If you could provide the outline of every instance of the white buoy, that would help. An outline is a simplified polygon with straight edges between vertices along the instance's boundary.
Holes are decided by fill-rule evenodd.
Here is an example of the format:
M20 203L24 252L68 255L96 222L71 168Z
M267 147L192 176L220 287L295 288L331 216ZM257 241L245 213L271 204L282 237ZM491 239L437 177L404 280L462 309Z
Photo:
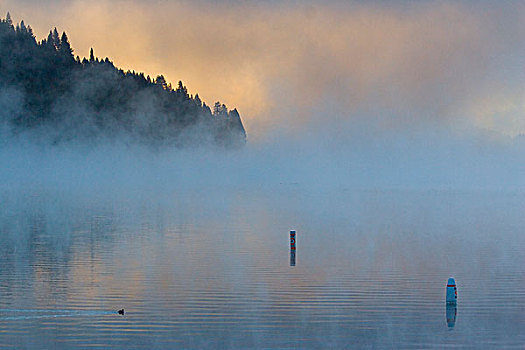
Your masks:
M455 280L452 276L448 280L447 284L446 295L446 300L447 304L456 304L457 302L457 288Z

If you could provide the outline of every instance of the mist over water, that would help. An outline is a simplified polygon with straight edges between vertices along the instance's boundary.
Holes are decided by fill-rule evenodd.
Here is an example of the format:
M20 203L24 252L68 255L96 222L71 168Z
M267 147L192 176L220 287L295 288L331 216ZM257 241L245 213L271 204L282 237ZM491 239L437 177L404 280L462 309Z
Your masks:
M280 129L263 141L253 142L238 150L153 148L117 139L95 143L73 142L53 146L25 135L2 139L0 184L0 346L12 348L69 348L73 346L144 348L345 348L411 348L451 346L522 346L525 342L522 334L525 287L523 252L523 152L520 138L490 140L456 134L444 128L387 130L371 122L327 124L313 122L301 129ZM459 303L455 309L444 307L445 283L451 275L458 281ZM297 229L297 250L292 267L288 243L288 231ZM127 315L115 314L122 307ZM496 286L487 290L487 282Z
M70 348L74 346L144 348L347 348L420 348L450 346L473 346L520 347L525 343L522 333L525 289L523 251L523 147L518 138L489 140L457 135L446 129L401 130L391 132L367 122L357 126L312 124L299 130L278 130L264 141L250 142L239 150L152 148L117 140L89 144L78 142L53 146L22 137L3 140L0 156L3 167L0 177L0 257L0 345L11 348ZM456 308L445 307L445 283L451 275L458 281L459 303ZM297 229L297 250L292 267L287 232ZM114 312L123 307L127 311L123 317Z
M206 146L186 149L160 148L130 144L128 140L98 140L92 143L82 142L51 146L27 136L3 138L0 156L3 167L0 177L1 188L48 188L54 190L91 191L98 188L109 194L113 191L138 189L175 190L206 188L211 190L221 188L260 188L292 183L306 188L403 189L459 189L512 190L524 188L525 168L525 142L522 137L492 139L484 134L460 135L442 127L424 128L415 131L403 129L387 130L367 125L350 126L338 123L331 125L313 124L301 130L280 130L262 141L250 142L242 149L227 151Z

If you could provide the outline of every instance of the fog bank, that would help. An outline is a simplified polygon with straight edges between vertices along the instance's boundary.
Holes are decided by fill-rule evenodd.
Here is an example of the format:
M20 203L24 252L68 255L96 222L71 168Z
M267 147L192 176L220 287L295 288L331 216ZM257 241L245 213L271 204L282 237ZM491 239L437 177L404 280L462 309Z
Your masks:
M99 144L95 147L86 144L46 147L30 142L18 142L4 143L0 150L0 161L3 167L0 177L0 189L42 189L88 193L103 193L145 191L164 193L191 190L215 191L226 190L260 190L282 186L295 186L303 190L346 189L457 189L512 190L525 188L525 143L523 138L510 138L505 142L498 140L487 143L485 135L458 138L445 130L428 134L417 133L392 136L373 132L368 126L366 131L319 130L298 134L279 133L266 143L249 143L243 149L231 151L203 149L189 150L159 150L116 143Z
M32 23L36 36L41 38L53 25L67 31L80 56L87 56L91 46L103 57L108 56L119 66L153 75L164 74L169 82L184 80L190 93L198 92L205 101L219 100L240 108L249 141L245 149L225 153L211 150L155 151L131 145L127 142L101 143L92 148L82 144L65 147L43 147L30 141L2 140L0 180L3 188L38 186L105 191L147 188L163 191L187 189L248 188L289 185L307 188L422 188L445 189L519 189L524 187L525 171L524 141L525 91L525 28L522 21L525 11L522 2L430 1L416 3L405 1L302 2L288 1L257 2L219 1L175 2L153 1L59 1L0 1L1 8L10 10L16 22L23 17Z

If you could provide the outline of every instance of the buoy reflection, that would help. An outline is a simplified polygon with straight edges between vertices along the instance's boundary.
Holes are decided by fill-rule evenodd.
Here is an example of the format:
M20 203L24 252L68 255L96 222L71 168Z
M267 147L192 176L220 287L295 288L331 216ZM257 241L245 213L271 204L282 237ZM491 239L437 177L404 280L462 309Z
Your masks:
M457 314L457 306L454 304L447 304L446 307L446 319L448 327L451 328L455 326Z

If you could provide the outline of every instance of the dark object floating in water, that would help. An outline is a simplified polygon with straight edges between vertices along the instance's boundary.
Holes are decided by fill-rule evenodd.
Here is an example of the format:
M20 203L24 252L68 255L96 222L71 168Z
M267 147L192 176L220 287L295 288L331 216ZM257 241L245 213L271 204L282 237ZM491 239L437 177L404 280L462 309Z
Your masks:
M117 311L119 313L117 314L124 315L125 312L124 309L121 309Z

